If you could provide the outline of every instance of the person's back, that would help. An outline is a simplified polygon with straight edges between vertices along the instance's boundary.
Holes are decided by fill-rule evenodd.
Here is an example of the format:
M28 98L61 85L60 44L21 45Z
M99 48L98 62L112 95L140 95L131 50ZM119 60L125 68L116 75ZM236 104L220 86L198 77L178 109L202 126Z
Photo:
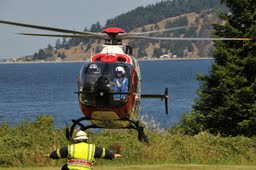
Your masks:
M87 134L83 131L78 131L75 138L74 137L75 144L72 144L66 147L61 148L54 151L50 154L50 158L54 159L67 158L67 162L62 168L62 170L91 170L94 162L95 158L99 158L112 159L116 157L121 157L121 155L119 154L114 154L108 150L92 144L87 143L87 138L88 140Z
M82 168L83 170L87 169L91 169L92 166L95 158L94 159L95 151L95 146L94 144L90 144L83 142L79 142L81 143L73 144L68 146L68 167L70 170L75 169Z

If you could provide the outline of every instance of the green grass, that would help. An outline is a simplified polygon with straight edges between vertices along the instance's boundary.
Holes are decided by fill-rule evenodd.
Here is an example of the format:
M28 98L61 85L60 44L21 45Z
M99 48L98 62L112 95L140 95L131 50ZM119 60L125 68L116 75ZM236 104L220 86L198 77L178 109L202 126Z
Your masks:
M231 167L234 168L246 167L251 168L256 166L256 137L250 138L240 136L236 137L226 137L216 136L203 132L195 136L190 136L154 128L153 130L145 129L150 142L149 146L139 142L137 139L137 132L134 130L106 130L96 134L88 132L90 138L89 142L107 148L112 151L122 154L122 158L111 160L97 160L95 164L95 169L100 168L104 169L113 166L122 167L122 169L129 169L130 165L134 165L133 169L150 169L151 167L160 166L167 169L171 166L177 166L177 168L182 168L188 166L187 168L203 168L207 167L212 168L219 165L225 168ZM0 167L38 167L61 167L65 160L51 160L44 155L60 147L70 144L65 138L65 129L53 129L54 121L50 116L39 117L35 122L24 122L20 125L16 127L11 127L7 124L0 124Z
M123 166L96 166L95 165L94 170L126 170L151 170L159 169L164 170L251 170L256 169L256 166L240 166L220 165L205 165L185 164L164 164L162 165L143 165ZM36 167L32 168L0 168L0 170L56 170L61 169L58 167Z

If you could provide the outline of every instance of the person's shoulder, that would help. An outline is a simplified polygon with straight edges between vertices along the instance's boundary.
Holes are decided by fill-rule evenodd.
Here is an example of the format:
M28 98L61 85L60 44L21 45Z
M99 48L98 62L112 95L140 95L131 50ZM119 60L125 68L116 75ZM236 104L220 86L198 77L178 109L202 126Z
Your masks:
M96 146L96 145L92 143L87 143L89 145L97 147Z

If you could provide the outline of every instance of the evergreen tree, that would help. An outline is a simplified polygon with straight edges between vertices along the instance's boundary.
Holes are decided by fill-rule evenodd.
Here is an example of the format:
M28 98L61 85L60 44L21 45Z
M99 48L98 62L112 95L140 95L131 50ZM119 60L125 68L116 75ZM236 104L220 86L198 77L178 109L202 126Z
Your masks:
M153 52L153 57L159 58L163 53L161 49L159 48L155 48Z
M98 21L96 24L92 24L91 28L90 29L91 32L101 32L102 31L102 27Z
M39 52L34 54L33 57L35 60L42 60L46 58L46 54L44 50L42 49L40 49Z
M242 135L251 136L256 135L256 49L256 45L255 41L216 41L215 44L216 49L214 52L214 62L208 75L198 75L198 78L201 82L201 86L198 92L199 97L196 101L191 115L187 114L183 117L184 126L186 131L190 133L198 133L199 131L206 130L214 134L221 134L225 136L233 135L231 136ZM226 4L229 8L229 12L225 14L223 13L219 16L224 20L223 25L215 24L213 33L215 37L256 37L256 1L252 0L221 0L222 3Z
M53 49L53 48L49 43L47 49L47 50L52 51Z
M138 56L136 57L140 58L148 56L147 55L146 51L141 49L140 47L138 50Z
M63 38L62 43L62 47L66 47L67 43L67 42L66 38Z
M60 40L61 39L57 39L57 41L55 43L55 48L58 49L62 48L62 46Z
M66 57L65 52L60 53L59 51L58 55L58 59L59 58L62 60L66 58L67 56Z

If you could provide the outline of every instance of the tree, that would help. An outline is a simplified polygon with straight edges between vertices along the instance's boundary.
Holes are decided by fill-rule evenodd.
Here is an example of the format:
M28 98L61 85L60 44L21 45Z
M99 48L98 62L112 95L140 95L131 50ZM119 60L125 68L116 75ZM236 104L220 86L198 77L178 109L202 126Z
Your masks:
M58 53L58 58L60 58L62 60L66 58L67 56L66 57L65 52L61 52L63 53Z
M201 85L198 91L198 98L193 108L192 114L186 114L183 118L183 124L187 133L197 133L201 131L206 130L214 134L221 134L225 136L233 135L232 136L242 135L251 136L256 135L256 49L256 45L255 41L216 41L215 44L216 49L214 52L214 62L208 75L198 75L198 80L200 81ZM225 21L223 25L214 24L214 30L213 35L216 37L256 37L256 1L250 0L222 0L220 1L229 7L229 12L225 14L221 12L220 17Z
M98 21L96 24L92 24L91 28L90 29L91 32L98 32L102 31L102 27Z
M67 41L65 37L64 37L62 41L62 47L66 47L67 43Z
M159 58L162 54L163 54L161 49L159 48L155 48L153 52L153 57Z
M52 51L53 49L53 48L49 43L47 49L47 50Z
M61 39L57 39L57 41L55 43L55 48L58 49L62 48L62 46L60 40Z
M148 56L147 55L146 51L141 49L140 47L138 50L138 54L137 58L140 58Z

